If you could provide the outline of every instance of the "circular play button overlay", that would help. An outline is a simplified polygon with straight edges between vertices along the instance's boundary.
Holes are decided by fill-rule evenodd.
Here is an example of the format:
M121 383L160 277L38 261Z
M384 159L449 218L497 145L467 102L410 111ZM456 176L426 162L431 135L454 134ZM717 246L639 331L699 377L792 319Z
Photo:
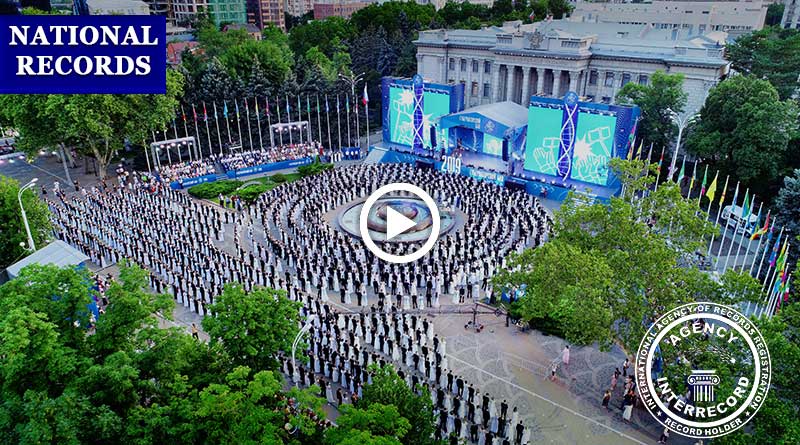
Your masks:
M432 197L419 187L408 183L392 183L380 187L367 198L361 209L359 221L359 232L367 248L380 259L391 263L400 264L412 262L422 257L430 251L437 240L440 233L441 220L437 206ZM418 196L426 206L431 218L426 220L431 225L428 238L420 248L412 253L404 255L395 255L386 252L379 247L372 238L370 231L376 229L375 221L370 220L371 213L379 213L383 222L380 227L385 236L381 241L390 241L419 226L419 222L415 220L413 210L394 202L390 200L381 204L380 208L375 208L378 201L385 195L398 192L406 192Z

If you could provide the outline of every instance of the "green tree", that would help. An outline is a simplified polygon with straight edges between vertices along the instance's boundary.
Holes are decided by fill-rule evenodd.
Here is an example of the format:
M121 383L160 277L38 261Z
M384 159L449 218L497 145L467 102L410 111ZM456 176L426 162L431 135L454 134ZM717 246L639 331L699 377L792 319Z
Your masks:
M773 3L768 6L766 15L765 20L765 26L771 26L780 25L783 15L785 9L785 5L781 3Z
M276 44L266 41L258 41L249 39L228 49L219 56L220 61L234 78L244 79L252 72L252 64L259 63L267 78L274 84L279 84L285 80L291 71L292 55L290 51Z
M256 288L247 293L240 284L228 284L209 309L215 316L203 318L202 325L210 337L212 346L219 341L236 365L246 366L256 370L274 370L278 368L277 354L281 351L289 351L292 343L299 330L299 311L300 303L289 300L285 295L285 291L280 291L269 288Z
M797 93L798 85L797 79L800 75L800 37L800 31L795 29L784 29L778 26L773 26L741 36L734 42L726 46L726 56L731 62L733 69L740 73L767 80L774 86L782 101L792 97Z
M289 46L296 55L305 55L310 49L315 47L323 53L326 57L331 58L338 51L347 50L341 46L341 42L348 41L355 37L356 31L349 21L343 18L342 17L329 17L324 20L315 20L305 24L292 28L289 34Z
M800 235L800 201L800 169L795 169L792 176L787 176L783 179L784 183L777 196L774 202L776 208L775 215L776 220L783 226L788 237L787 239L793 240ZM789 254L792 259L798 258L798 249L790 249ZM798 245L793 242L793 245Z
M648 85L641 85L636 82L629 82L620 89L616 97L618 104L632 104L641 107L642 117L637 128L638 135L646 145L654 144L654 152L658 152L663 148L670 148L677 133L677 128L673 122L669 110L679 114L683 112L688 97L682 88L684 77L681 73L669 74L657 70L651 77Z
M434 444L433 434L435 430L435 417L429 393L425 389L419 395L413 391L397 373L391 365L386 365L382 367L374 366L372 383L367 385L363 389L363 397L356 407L369 409L372 405L377 404L396 407L398 414L410 424L410 429L403 435L399 434L404 423L398 422L393 425L399 429L393 433L403 445L430 445Z
M786 160L793 155L787 152L788 142L798 134L798 109L795 101L781 101L776 90L768 81L749 76L733 76L712 89L701 111L699 121L687 140L687 151L703 158L739 179L744 186L756 191L760 196L769 195L768 189L776 183Z
M27 235L25 230L18 198L20 186L16 180L0 175L0 268L5 268L19 260L29 253ZM49 219L49 210L46 204L39 198L37 188L32 188L22 193L22 203L25 209L32 237L36 247L41 249L50 238L51 225Z
M409 422L406 418L402 417L395 406L374 403L363 409L356 408L350 405L345 405L340 408L341 414L337 419L337 426L328 430L325 435L325 443L331 445L402 445L401 439L407 434L411 427Z
M510 264L493 280L496 286L527 286L519 308L524 319L548 317L556 322L568 340L581 344L599 343L602 348L617 340L630 350L635 349L649 323L665 309L693 301L717 301L730 304L759 296L752 280L729 274L718 283L694 266L694 258L706 245L704 240L716 230L697 206L697 201L684 198L676 184L669 182L662 184L656 192L642 193L655 179L650 175L643 175L645 161L613 159L610 166L625 186L625 195L611 199L610 204L590 203L571 195L554 214L553 239L543 247L512 257Z

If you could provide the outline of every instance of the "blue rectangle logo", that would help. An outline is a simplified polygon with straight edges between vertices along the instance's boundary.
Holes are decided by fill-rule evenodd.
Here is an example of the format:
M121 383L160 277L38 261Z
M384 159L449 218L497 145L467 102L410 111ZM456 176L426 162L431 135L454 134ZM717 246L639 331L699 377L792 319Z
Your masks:
M164 16L133 15L129 16L0 16L0 94L166 94L166 20Z

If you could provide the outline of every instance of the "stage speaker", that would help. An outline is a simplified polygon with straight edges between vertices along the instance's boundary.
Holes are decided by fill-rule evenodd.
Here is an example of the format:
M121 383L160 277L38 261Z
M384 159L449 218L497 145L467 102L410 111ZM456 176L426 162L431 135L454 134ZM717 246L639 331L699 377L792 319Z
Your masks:
M514 181L510 181L506 180L505 183L506 188L512 191L526 191L526 187L525 183L522 183Z
M502 154L502 160L504 161L508 161L509 157L509 146L511 142L507 140L504 140Z
M433 169L434 167L434 162L433 160L423 159L417 159L415 163L415 167L418 169Z
M436 127L432 126L429 128L430 132L430 136L431 146L435 149L437 146L437 141L436 136L437 130L436 132Z

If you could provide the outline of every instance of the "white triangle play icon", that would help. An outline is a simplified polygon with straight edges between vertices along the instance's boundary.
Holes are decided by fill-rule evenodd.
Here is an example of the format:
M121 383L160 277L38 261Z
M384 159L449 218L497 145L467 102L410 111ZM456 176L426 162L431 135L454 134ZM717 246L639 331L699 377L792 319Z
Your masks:
M390 240L408 230L416 225L416 222L406 217L392 208L391 206L387 206L386 223L386 241Z

